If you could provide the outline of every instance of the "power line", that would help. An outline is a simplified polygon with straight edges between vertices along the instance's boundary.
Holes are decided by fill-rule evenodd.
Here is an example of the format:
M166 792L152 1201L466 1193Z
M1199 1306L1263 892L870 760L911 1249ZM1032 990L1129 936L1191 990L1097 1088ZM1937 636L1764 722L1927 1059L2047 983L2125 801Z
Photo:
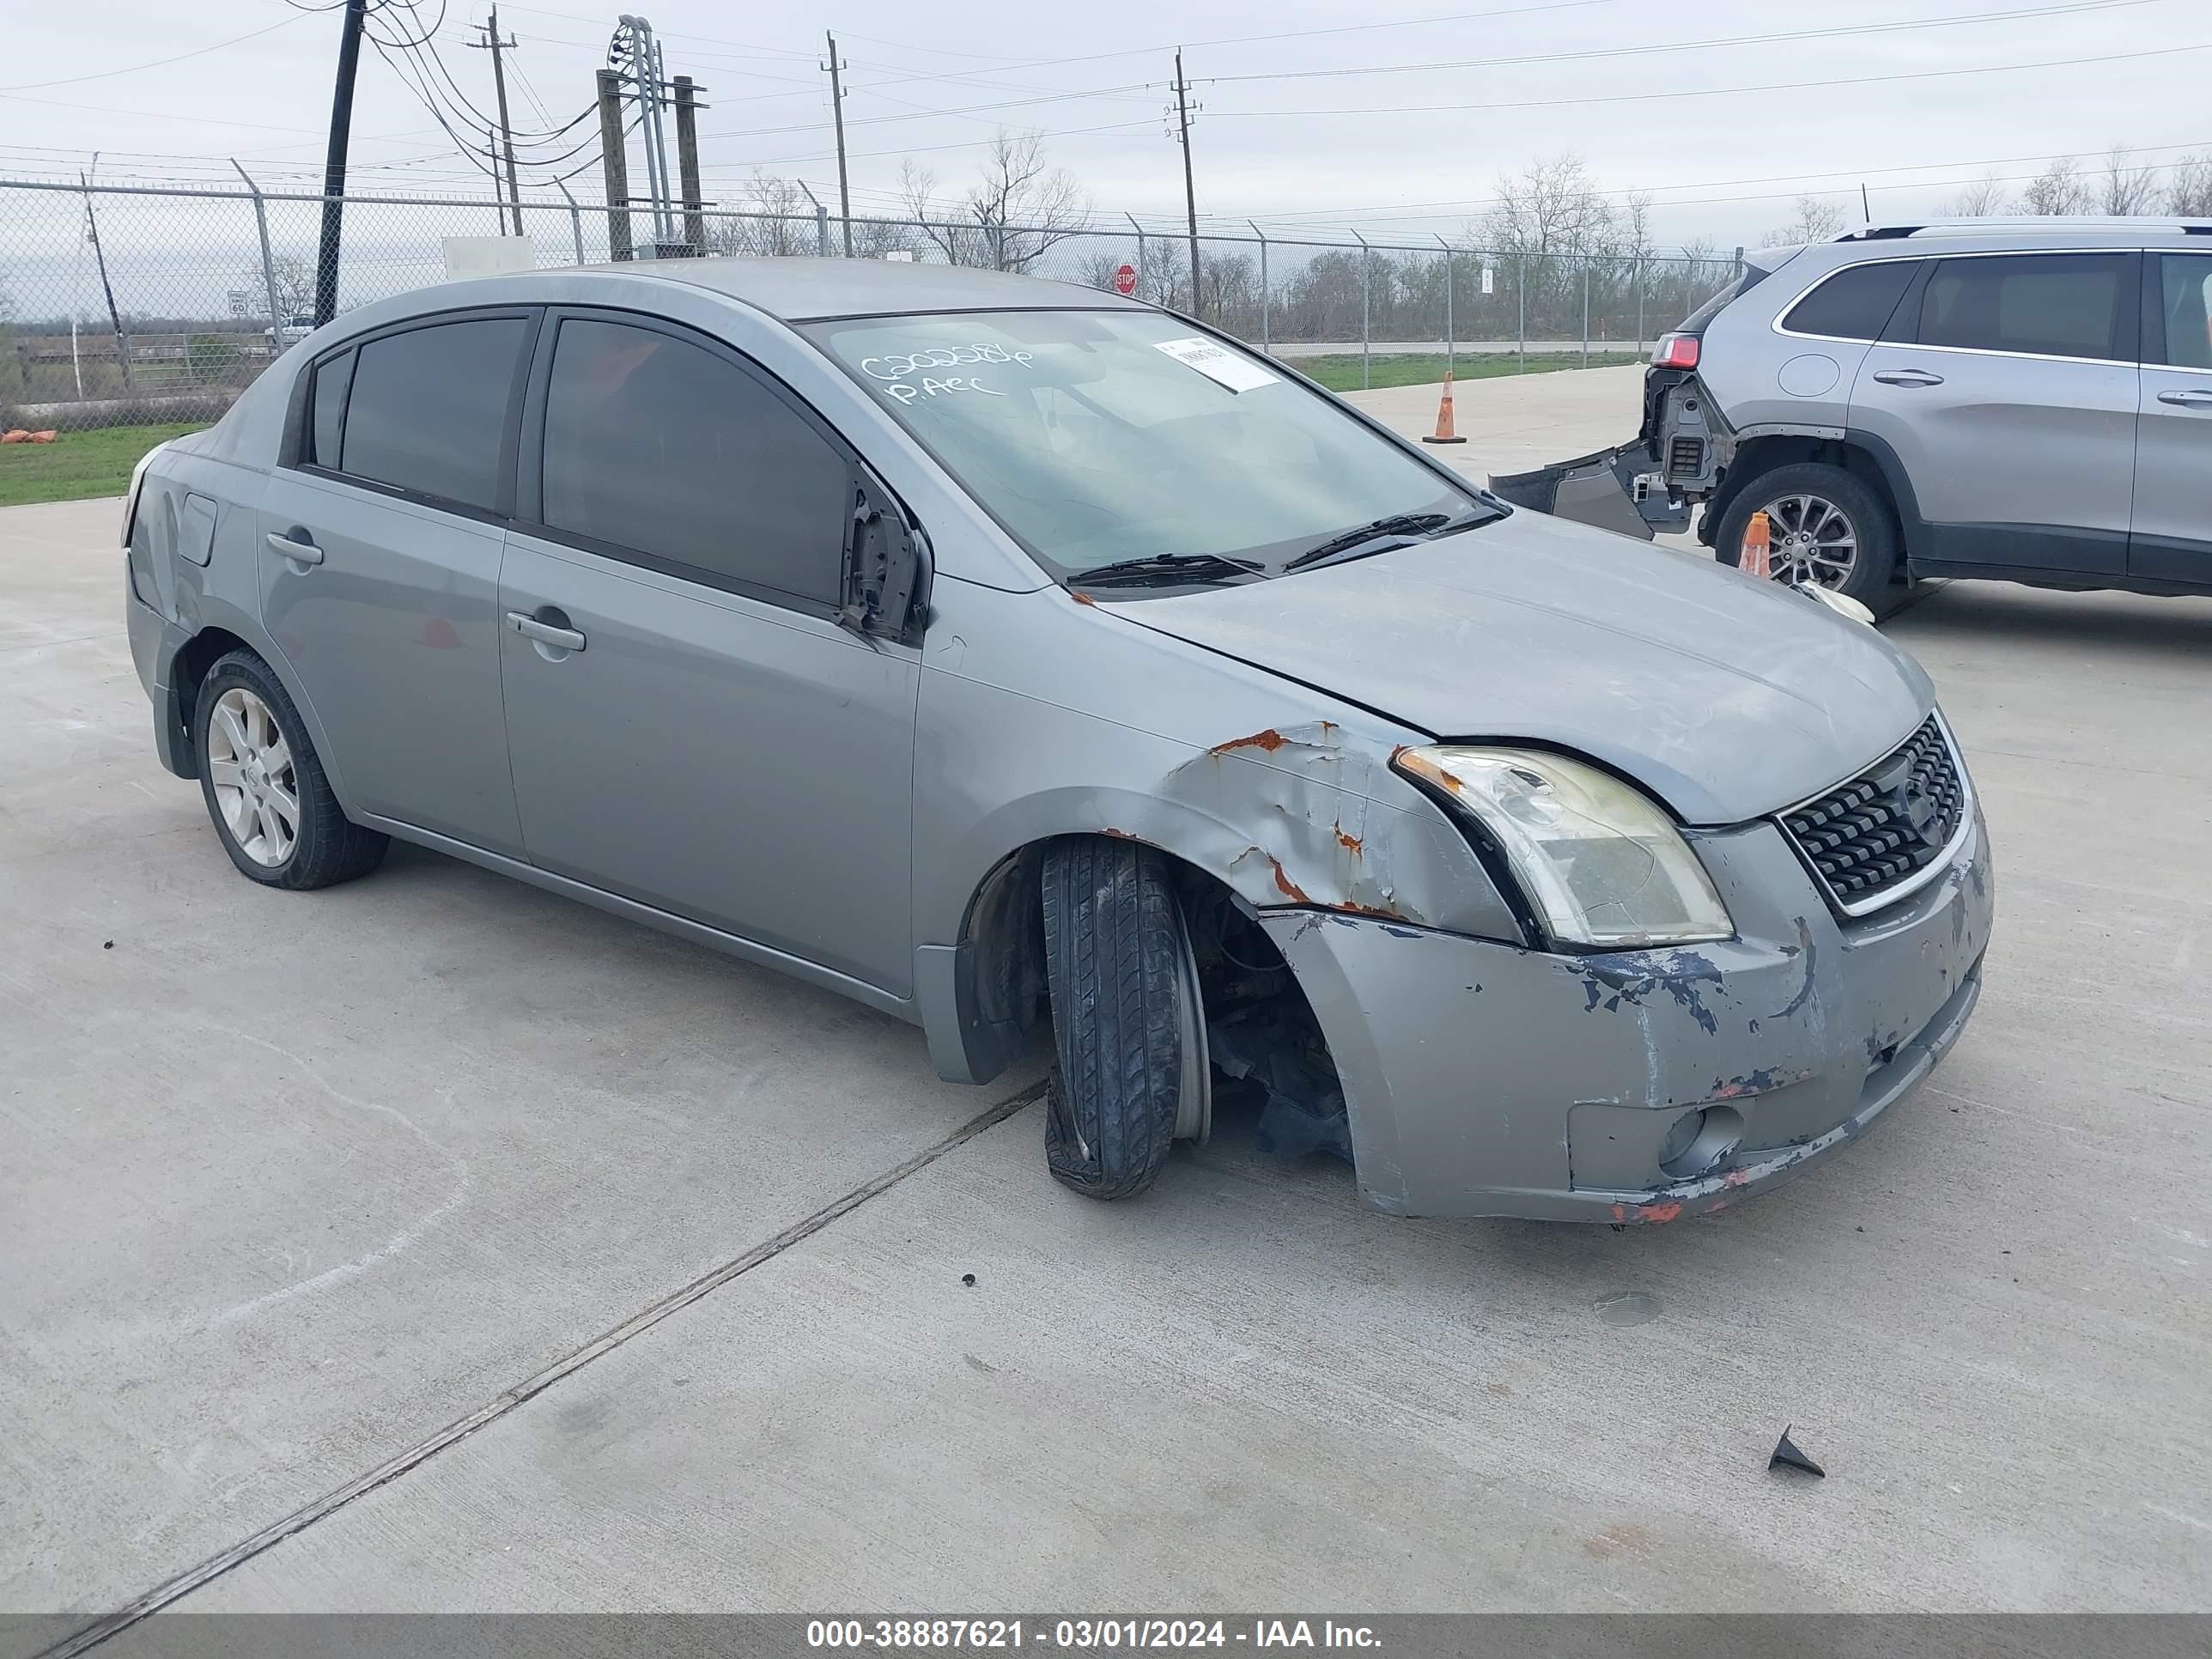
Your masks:
M1933 19L1915 19L1767 33L1460 60L1238 74L1206 77L1216 83L1353 76L1475 68L1486 70L1515 65L1644 56L1954 27L2003 21L2019 21L2162 3L2166 0L2070 0L2066 3Z
M301 15L293 15L246 33L167 58L116 69L35 82L21 83L0 88L0 93L27 91L103 79L172 64L240 45L301 21Z
M1106 98L1152 89L1158 83L1131 83L1125 85L1086 91L1068 92L1038 97L1024 97L951 109L930 109L914 113L854 118L847 125L875 125L1034 106L1039 104ZM765 128L730 130L700 135L701 139L780 135L783 133L815 131L822 125L818 120Z
M2206 50L2211 42L2128 52L2033 62L1783 83L1739 84L1729 87L1583 97L1547 97L1540 99L1477 103L1295 110L1255 110L1218 112L1224 118L1312 118L1340 115L1402 114L1559 107L1749 94L1765 94L1784 90L1814 89L2053 68L2063 68L2159 57Z

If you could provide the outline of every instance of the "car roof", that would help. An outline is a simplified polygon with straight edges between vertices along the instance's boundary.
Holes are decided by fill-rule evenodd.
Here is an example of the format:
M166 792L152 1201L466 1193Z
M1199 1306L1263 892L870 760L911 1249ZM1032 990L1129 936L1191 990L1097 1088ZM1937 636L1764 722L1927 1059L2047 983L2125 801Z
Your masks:
M836 318L984 310L1043 309L1152 309L1132 300L1096 289L1004 272L942 264L860 258L722 257L627 262L588 269L680 282L726 295L788 323Z

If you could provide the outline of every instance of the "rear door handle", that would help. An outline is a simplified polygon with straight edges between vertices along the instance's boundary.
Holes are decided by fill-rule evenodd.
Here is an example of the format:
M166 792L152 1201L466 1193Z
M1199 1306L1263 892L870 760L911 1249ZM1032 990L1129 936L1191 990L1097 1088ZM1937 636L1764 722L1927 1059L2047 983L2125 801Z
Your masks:
M1893 370L1877 371L1872 377L1875 381L1887 385L1911 387L1932 386L1944 383L1942 376L1919 368L1903 368Z
M2160 392L2157 394L2159 401L2165 404L2186 407L2212 407L2212 390L2193 389L2178 389Z
M318 565L324 562L325 552L310 540L295 539L291 535L283 532L269 532L265 540L270 549L287 559L301 565Z
M586 648L586 638L581 631L543 622L529 613L509 611L506 615L509 625L525 637L562 650L580 652Z

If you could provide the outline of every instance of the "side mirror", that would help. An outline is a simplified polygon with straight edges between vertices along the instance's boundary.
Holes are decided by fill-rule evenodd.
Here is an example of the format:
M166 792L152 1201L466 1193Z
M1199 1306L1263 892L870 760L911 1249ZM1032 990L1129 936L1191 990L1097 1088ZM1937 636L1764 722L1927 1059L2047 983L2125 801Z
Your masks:
M927 625L930 565L928 543L920 526L908 525L897 507L882 505L871 489L864 485L858 493L848 533L846 600L839 617L840 623L866 637L888 638L907 645L919 645Z

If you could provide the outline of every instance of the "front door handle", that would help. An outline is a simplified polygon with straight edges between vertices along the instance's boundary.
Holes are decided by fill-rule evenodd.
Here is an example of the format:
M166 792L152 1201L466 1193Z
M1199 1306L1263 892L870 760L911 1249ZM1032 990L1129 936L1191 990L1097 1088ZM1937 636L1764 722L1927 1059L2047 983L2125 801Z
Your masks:
M544 645L565 651L581 652L586 648L586 638L581 631L546 623L526 612L509 611L506 614L508 623L520 635Z
M2160 392L2157 394L2159 401L2165 404L2186 407L2212 407L2212 390L2195 389L2178 389Z
M1917 368L1901 368L1894 370L1878 371L1871 376L1875 381L1887 385L1911 387L1923 387L1943 384L1943 376Z
M296 530L293 532L269 532L265 542L271 550L300 565L318 565L324 562L325 552L310 539L304 539L307 532Z

